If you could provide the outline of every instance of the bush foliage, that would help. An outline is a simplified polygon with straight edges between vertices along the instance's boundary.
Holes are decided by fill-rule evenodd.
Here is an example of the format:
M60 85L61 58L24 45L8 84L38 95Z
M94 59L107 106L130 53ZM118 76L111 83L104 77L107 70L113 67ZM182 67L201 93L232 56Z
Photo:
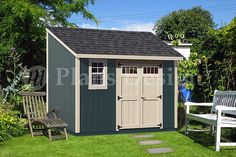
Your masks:
M0 111L0 141L4 141L9 140L13 137L21 136L27 132L27 130L25 126L26 124L26 120L18 117L19 112L15 111L8 111L1 108Z

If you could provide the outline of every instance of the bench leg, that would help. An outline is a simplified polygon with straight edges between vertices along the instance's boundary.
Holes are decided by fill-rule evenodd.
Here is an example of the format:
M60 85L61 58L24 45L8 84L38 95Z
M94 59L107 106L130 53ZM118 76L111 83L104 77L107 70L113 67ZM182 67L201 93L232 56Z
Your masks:
M188 135L189 134L188 129L189 122L186 118L185 125L185 135Z
M217 125L216 132L216 148L215 149L217 152L220 151L220 147L221 133L221 129L220 125Z
M52 140L51 132L51 129L46 130L48 131L49 142L50 141Z
M66 128L64 128L64 134L67 141L68 139L68 137Z
M211 127L210 130L212 137L214 134L214 129L215 131L214 126L209 126Z

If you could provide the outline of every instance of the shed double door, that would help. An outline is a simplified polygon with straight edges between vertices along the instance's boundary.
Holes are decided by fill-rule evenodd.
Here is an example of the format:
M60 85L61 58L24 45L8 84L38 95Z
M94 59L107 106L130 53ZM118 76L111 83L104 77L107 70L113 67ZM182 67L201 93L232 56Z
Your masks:
M158 127L162 128L163 118L163 113L162 92L163 88L162 73L162 64L153 62L148 63L136 62L118 62L117 67L117 130L120 129L145 128Z

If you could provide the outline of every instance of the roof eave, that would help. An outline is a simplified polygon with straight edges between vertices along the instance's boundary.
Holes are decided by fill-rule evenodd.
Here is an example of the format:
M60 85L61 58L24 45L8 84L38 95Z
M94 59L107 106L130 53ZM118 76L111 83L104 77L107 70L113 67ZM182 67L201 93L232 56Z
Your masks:
M183 60L183 57L175 56L155 56L133 55L118 55L102 54L77 54L77 57L80 58L93 58L110 59L122 59L131 60L129 59L136 60L173 60L177 61L179 60Z

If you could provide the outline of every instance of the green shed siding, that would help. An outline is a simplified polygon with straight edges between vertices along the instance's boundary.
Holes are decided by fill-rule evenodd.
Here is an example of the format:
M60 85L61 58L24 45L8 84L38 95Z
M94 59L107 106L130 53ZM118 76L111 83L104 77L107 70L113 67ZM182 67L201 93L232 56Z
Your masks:
M111 85L108 85L108 89L106 90L88 90L88 84L86 83L81 82L80 99L80 125L81 133L96 133L113 132L115 131L116 119L116 86L115 84ZM80 63L81 81L83 78L83 76L88 76L89 59L81 59ZM108 60L107 66L108 68L108 73L109 75L113 74L113 78L115 79L116 64L115 60ZM88 80L84 81L88 83Z
M75 86L73 80L74 74L73 76L73 71L75 67L75 60L74 56L52 37L53 36L48 35L48 67L48 96L49 110L55 108L59 110L59 116L68 123L69 126L68 129L73 132L75 131ZM69 70L69 74L67 77L63 77L61 80L63 85L57 85L58 81L58 74L57 69L59 68L64 68ZM64 70L63 69L62 74L64 74Z
M174 82L175 84L174 77L175 79L174 65L174 61L164 61L163 64L163 82L164 80L163 89L163 111L164 115L163 119L164 129L172 129L174 128L175 116L174 110L175 106L174 105L175 91L175 87Z
M108 86L108 90L88 90L88 84L81 82L80 93L80 120L81 118L80 124L81 134L98 133L115 132L116 126L116 85ZM174 81L174 61L163 61L163 78L164 82L163 89L163 116L164 116L163 120L164 130L170 130L174 129L174 94L175 90ZM89 82L83 78L83 76L88 76L89 59L80 59L80 71L81 79L85 82ZM113 74L114 80L116 73L116 60L108 60L108 74ZM125 130L120 130L120 132L128 132L151 131L156 131L161 130L158 128L137 129ZM88 77L85 78L88 79Z

